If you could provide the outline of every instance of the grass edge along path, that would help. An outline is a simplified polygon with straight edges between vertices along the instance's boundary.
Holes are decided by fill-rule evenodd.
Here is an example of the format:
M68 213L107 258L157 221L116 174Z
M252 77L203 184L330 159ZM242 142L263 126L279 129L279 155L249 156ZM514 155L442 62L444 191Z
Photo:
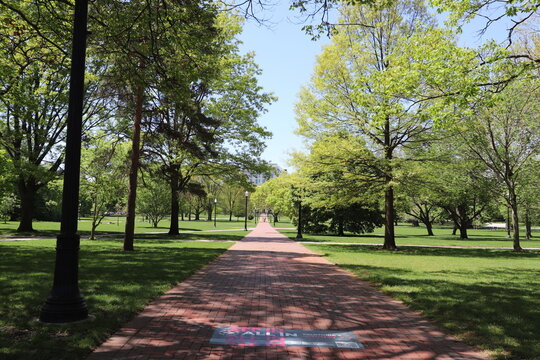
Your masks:
M540 333L540 250L517 253L506 250L421 248L403 248L395 253L377 249L372 246L332 246L304 244L310 249L326 257L329 261L354 274L432 320L458 338L489 352L494 359L540 359L540 343L537 338Z
M506 232L500 230L478 229L468 229L469 239L460 240L459 236L451 235L452 229L448 227L442 227L438 226L434 228L435 236L427 236L424 227L413 227L409 225L400 225L395 227L396 237L396 243L398 248L402 245L445 246L476 247L500 247L512 249L512 240L506 238ZM322 243L350 243L382 245L384 241L384 228L377 228L373 233L369 233L357 235L335 236L337 235L317 235L306 233L303 234L303 239L296 239L296 230L276 229L292 240L309 243L309 242ZM521 239L521 245L524 248L540 248L540 238L538 234L530 240Z
M71 360L82 359L121 326L144 308L146 304L188 277L223 253L232 243L218 243L151 240L139 240L135 252L122 252L120 240L81 240L80 281L81 291L95 320L67 326L43 325L36 322L40 309L51 287L55 241L51 239L19 242L0 242L0 358L14 360L24 359L41 360Z

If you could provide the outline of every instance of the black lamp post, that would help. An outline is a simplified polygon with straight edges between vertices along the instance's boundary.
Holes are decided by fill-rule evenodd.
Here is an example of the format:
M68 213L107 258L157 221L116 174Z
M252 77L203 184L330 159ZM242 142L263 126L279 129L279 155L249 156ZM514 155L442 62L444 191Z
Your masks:
M214 202L214 227L216 227L217 210L217 200L215 197Z
M86 48L88 0L76 0L74 17L70 83L65 160L62 206L61 231L57 237L55 269L52 290L41 310L40 321L48 323L64 323L82 320L88 318L88 310L86 304L79 291L78 282L78 268L80 237L77 233L81 142Z
M247 231L247 211L248 199L249 193L247 190L245 193L245 223L244 230Z

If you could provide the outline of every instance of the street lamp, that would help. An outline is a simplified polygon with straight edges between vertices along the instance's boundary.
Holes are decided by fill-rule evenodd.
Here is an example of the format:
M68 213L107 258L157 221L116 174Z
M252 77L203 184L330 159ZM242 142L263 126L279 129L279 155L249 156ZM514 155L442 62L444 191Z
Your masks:
M248 199L249 193L247 190L245 193L245 225L244 229L245 231L249 230L247 228L247 211Z
M83 106L87 27L88 0L76 0L74 17L69 97L64 174L62 201L61 230L56 243L56 255L53 284L50 294L42 308L39 317L40 321L47 323L64 323L82 320L88 318L88 310L85 301L79 292L78 273L80 237L77 231L79 196L79 185Z
M214 202L214 227L216 227L216 223L217 211L217 200L215 197Z

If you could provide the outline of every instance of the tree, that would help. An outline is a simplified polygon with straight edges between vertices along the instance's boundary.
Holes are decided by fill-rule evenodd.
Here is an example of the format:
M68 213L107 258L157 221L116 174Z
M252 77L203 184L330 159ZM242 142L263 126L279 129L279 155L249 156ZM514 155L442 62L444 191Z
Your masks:
M239 182L238 179L244 179L246 178L245 174L238 174L235 176L230 176L226 178L222 187L221 195L222 201L224 205L224 209L229 215L229 221L232 221L235 206L240 198L240 196L244 194L246 188L245 181L246 180Z
M33 231L32 222L34 215L35 199L37 191L58 176L63 158L67 109L69 60L65 50L70 31L69 22L71 6L62 3L54 7L55 11L44 10L33 2L19 1L8 4L1 2L0 23L0 109L0 143L13 163L16 175L14 180L19 194L21 209L19 231ZM103 70L98 62L92 62L88 68L92 75L86 85L88 95L85 99L83 128L88 129L94 127L102 120L101 113L105 111L105 102L96 95L98 84L95 77Z
M239 45L235 37L240 29L237 18L223 16L220 28L225 30L220 39L223 43L222 52L212 54L211 62L217 65L209 77L192 82L189 97L179 98L176 92L168 92L158 93L154 100L154 107L161 110L153 115L149 124L145 153L148 161L161 164L161 173L171 186L171 221L170 234L178 234L179 194L184 191L194 177L218 177L240 171L258 169L264 166L259 158L264 146L263 139L271 135L257 123L258 116L263 112L266 105L275 99L270 95L262 92L262 88L258 86L256 77L260 71L253 61L253 54L239 55Z
M251 204L259 209L267 209L271 210L273 214L280 214L292 218L296 217L297 214L294 196L294 186L298 186L299 182L298 176L294 174L286 174L271 179L258 186L251 196Z
M484 163L490 171L505 187L504 197L512 213L513 237L513 246L515 251L522 250L520 243L519 216L519 203L517 189L522 170L531 158L540 152L540 118L539 113L540 83L534 79L523 79L512 83L502 92L496 95L491 104L479 107L472 116L466 118L466 123L470 130L459 132L470 156Z
M110 64L109 77L116 88L124 106L123 113L133 116L133 125L130 133L132 140L131 160L124 250L129 251L133 250L137 185L141 151L141 135L145 114L158 112L169 105L160 103L159 108L151 108L152 100L167 94L169 103L172 98L189 100L192 96L192 86L205 82L215 74L211 59L222 45L218 38L219 30L216 25L217 10L213 3L202 1L183 2L176 0L153 2L136 0L117 2L98 2L94 10L94 46L98 54Z
M382 177L385 185L385 249L395 249L394 222L394 197L396 157L403 148L426 140L426 136L436 122L443 123L452 117L452 104L464 100L453 96L465 97L473 91L474 76L470 75L469 67L474 61L474 55L470 50L457 48L450 34L434 27L434 22L420 1L396 1L386 6L346 7L342 12L341 23L357 25L345 26L332 38L332 43L324 49L319 58L310 86L302 91L297 107L298 133L314 140L328 131L342 131L357 134L366 140L380 160L380 168L384 170Z
M151 175L147 178L143 178L143 186L139 192L137 207L139 209L139 213L145 217L151 222L153 227L157 228L160 221L170 214L170 192L166 183L157 177Z
M381 179L382 170L379 161L367 147L363 139L345 132L335 133L328 133L309 144L309 154L295 154L294 162L299 174L303 179L303 190L302 203L304 230L316 232L333 232L340 236L346 231L357 233L373 230L375 226L382 226L382 220L378 199L384 188L384 183Z
M97 228L108 213L115 212L125 195L126 184L125 181L127 153L127 149L126 144L117 143L103 138L103 134L98 134L89 146L83 149L82 153L81 174L81 188L83 196L89 199L91 203L91 214L92 218L90 238L91 240L95 239L95 232Z
M540 218L540 176L539 171L540 167L539 158L534 159L530 159L522 170L518 184L517 190L519 202L522 208L522 212L525 224L525 236L528 241L533 237L532 232L532 225L533 221L539 222Z
M17 197L16 197L12 194L3 194L0 198L0 218L6 223L8 219L9 220L15 209L18 205L19 203Z
M488 208L500 190L500 186L496 180L486 176L486 166L481 162L464 158L462 153L453 148L448 152L447 146L452 146L457 143L454 137L438 145L440 153L438 160L430 163L431 173L429 181L432 185L433 194L431 199L435 204L443 209L453 221L455 230L459 230L460 239L468 239L468 228L472 227L474 220L480 217L483 211Z

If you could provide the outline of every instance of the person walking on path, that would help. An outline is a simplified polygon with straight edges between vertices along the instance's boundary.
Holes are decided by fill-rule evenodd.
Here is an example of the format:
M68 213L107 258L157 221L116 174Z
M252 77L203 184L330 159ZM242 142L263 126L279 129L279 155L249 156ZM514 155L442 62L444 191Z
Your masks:
M93 352L86 360L127 359L367 359L487 359L486 355L450 337L426 319L347 272L330 263L323 258L274 230L268 222L260 221L255 230L206 267L153 301L137 316ZM218 327L312 330L330 330L353 333L364 347L356 349L313 347L219 345L209 343Z

